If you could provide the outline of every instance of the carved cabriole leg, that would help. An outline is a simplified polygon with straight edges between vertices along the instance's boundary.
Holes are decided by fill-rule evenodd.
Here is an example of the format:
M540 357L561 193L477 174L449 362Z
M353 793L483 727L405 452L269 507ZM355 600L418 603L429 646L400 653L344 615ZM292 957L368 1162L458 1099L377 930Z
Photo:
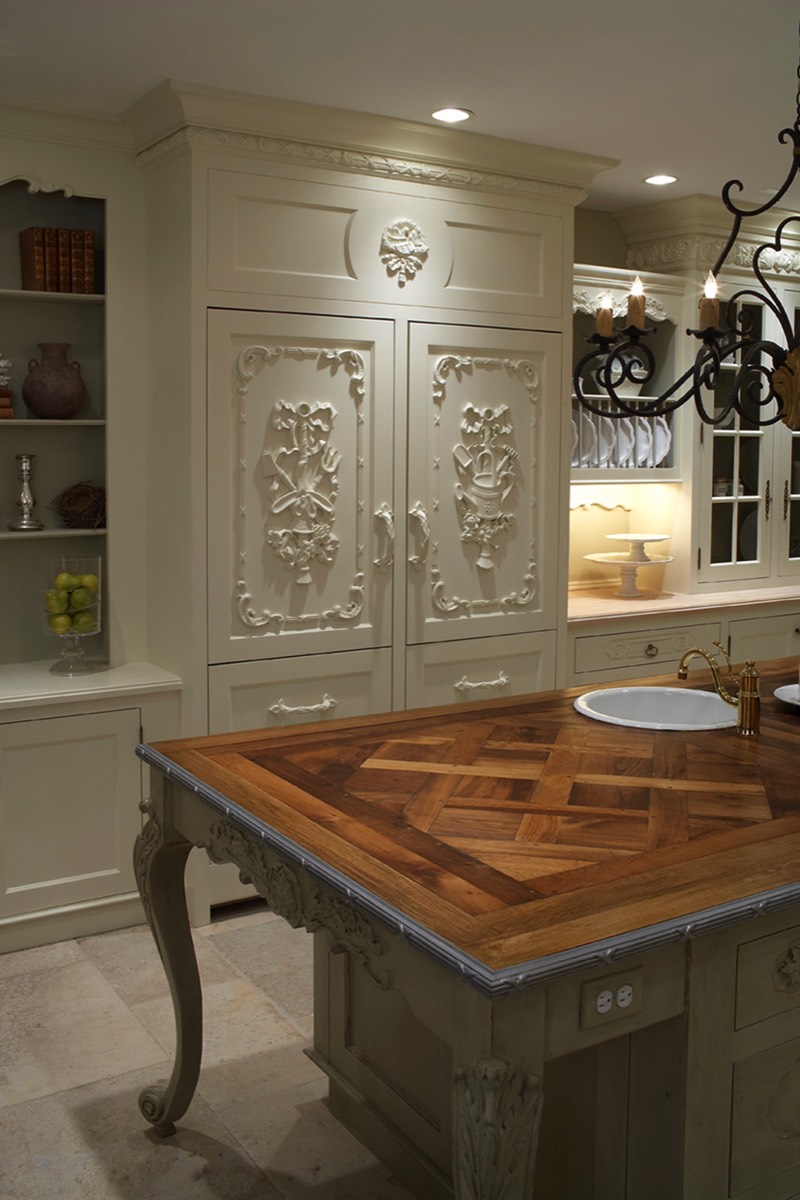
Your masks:
M492 1001L474 993L459 1005L453 1097L453 1184L455 1200L531 1200L543 1098L541 1083L544 1051L543 996L534 989ZM470 1062L466 1055L468 1047L477 1052Z
M200 984L187 910L184 886L185 864L193 845L173 831L166 833L162 808L157 809L149 802L144 802L142 808L149 818L136 842L134 853L134 869L145 912L158 948L171 991L176 1023L176 1055L171 1078L166 1086L157 1085L145 1089L139 1096L139 1109L161 1137L175 1133L174 1122L184 1114L190 1104L198 1080L202 1050L202 1002Z

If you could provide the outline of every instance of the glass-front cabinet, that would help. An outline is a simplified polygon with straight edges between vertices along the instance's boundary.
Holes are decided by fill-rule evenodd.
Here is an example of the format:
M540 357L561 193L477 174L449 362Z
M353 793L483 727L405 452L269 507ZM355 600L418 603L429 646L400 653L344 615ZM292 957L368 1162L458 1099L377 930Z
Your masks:
M743 413L733 411L717 425L699 427L699 475L703 517L697 555L698 581L711 583L727 581L800 576L800 434L790 432L781 421L771 425L759 426L759 403L766 395L767 382L756 360L741 394ZM761 304L748 300L737 306L737 327L750 339L781 337L771 326L775 318ZM722 367L715 395L715 415L721 417L726 412L739 362ZM800 318L800 290L782 289L782 299L796 327Z

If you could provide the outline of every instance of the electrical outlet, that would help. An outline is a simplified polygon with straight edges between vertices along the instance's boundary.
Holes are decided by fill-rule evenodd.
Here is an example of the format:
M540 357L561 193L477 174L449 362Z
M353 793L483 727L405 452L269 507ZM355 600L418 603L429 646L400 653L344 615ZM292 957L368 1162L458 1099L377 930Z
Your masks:
M643 968L638 966L625 972L585 982L582 986L580 998L580 1026L588 1030L640 1012L643 1006L644 976Z

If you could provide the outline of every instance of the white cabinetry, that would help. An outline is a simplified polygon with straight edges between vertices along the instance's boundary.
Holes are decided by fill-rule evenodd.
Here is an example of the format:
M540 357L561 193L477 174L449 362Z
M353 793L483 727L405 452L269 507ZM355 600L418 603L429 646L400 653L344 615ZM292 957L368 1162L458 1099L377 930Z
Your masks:
M146 794L135 748L140 741L176 735L179 721L178 680L145 664L120 667L76 681L49 676L38 664L0 668L1 691L15 700L0 703L0 952L132 924L144 919L132 869L132 847L141 825L140 803Z
M143 919L130 864L144 790L135 748L143 733L150 740L175 736L180 732L180 680L148 663L147 596L155 587L146 569L145 470L147 437L144 296L144 185L125 132L113 122L4 109L0 142L3 185L0 189L0 355L11 360L12 418L0 420L0 571L4 600L0 637L0 951L122 926ZM60 642L47 631L43 600L50 557L100 555L104 596L103 633L88 640L88 657L108 660L97 673L74 678L49 674L49 666L59 658ZM23 290L18 234L31 227L93 231L95 244L95 294ZM39 342L69 343L69 361L78 361L88 394L80 410L68 420L34 419L21 398L30 359L40 360ZM84 481L105 488L109 521L98 529L63 529L53 509L54 498L67 487ZM18 514L16 454L33 455L32 489L42 530L18 533L7 526Z
M150 455L151 563L166 587L149 598L153 630L163 661L188 681L187 732L215 731L478 698L514 664L514 691L554 685L565 614L566 479L560 460L569 420L563 341L568 332L573 209L601 162L402 122L282 105L168 85L135 107L130 116L151 200L151 389L161 433Z

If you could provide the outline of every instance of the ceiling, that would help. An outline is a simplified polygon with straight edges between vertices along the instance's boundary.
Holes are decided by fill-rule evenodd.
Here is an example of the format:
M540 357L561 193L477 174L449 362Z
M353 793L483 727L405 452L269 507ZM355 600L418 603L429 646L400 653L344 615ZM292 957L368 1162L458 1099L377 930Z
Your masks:
M429 112L445 103L465 105L477 114L468 127L476 132L614 158L620 165L597 176L587 206L609 211L693 193L717 195L728 178L741 178L746 198L759 205L787 174L791 152L776 137L797 118L798 4L792 0L556 0L302 0L38 0L3 0L0 27L0 103L115 116L166 79L430 122ZM642 181L655 171L675 174L680 182L667 189L654 189Z

